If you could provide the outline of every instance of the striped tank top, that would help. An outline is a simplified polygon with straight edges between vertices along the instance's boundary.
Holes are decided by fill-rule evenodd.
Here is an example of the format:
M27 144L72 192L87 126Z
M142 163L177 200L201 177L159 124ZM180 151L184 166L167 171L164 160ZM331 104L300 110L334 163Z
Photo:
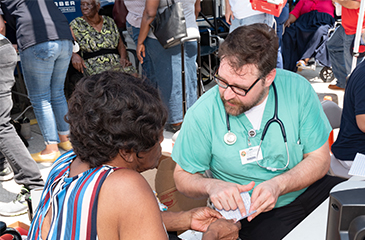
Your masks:
M110 166L104 165L90 169L73 177L69 177L70 165L76 157L74 151L69 151L60 157L54 164L52 169L49 174L47 181L41 196L40 203L35 212L33 220L31 224L27 239L36 240L40 239L59 240L87 239L88 240L98 239L97 230L97 217L98 197L100 189L107 176L119 168L115 168ZM48 236L41 236L41 228L45 217L50 208L52 208L52 220Z

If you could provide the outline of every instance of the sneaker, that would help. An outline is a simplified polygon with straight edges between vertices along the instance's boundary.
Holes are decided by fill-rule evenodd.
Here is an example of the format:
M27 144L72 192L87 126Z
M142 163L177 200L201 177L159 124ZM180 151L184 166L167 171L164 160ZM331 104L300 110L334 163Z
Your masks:
M30 199L30 193L28 189L22 188L20 193L16 195L16 199L9 203L1 203L0 208L0 215L3 216L10 217L24 214L28 212L28 205L27 201L31 200Z
M14 174L11 168L7 162L4 163L4 167L1 171L0 169L0 181L6 181L11 180L14 176Z

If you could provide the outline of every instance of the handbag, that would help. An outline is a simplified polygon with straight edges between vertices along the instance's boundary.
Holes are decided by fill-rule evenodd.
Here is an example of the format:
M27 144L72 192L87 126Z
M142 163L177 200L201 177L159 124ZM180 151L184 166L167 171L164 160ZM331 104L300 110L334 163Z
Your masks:
M157 13L155 18L150 25L152 31L162 46L166 49L177 45L180 43L181 39L187 36L185 16L184 16L182 3L171 0L172 4L170 6L167 0L166 0L167 4L167 8L161 13Z
M128 11L124 3L124 0L116 0L113 7L113 18L119 30L120 29L125 30L126 28L126 17L128 13Z

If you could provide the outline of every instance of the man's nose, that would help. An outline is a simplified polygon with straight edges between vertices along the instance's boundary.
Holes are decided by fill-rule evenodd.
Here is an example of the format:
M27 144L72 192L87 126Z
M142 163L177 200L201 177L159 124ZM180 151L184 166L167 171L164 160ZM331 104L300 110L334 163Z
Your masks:
M236 94L232 89L231 87L227 87L227 89L225 89L224 93L224 97L226 100L230 100L233 99L236 95Z

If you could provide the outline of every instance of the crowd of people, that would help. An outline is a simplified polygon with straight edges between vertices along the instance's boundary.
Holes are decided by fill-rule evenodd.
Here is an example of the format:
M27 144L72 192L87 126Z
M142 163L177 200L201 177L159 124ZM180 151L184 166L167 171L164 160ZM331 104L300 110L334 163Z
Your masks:
M203 232L203 239L282 239L328 197L330 190L345 179L327 174L334 158L348 169L358 151L365 154L364 87L362 78L365 67L364 63L359 64L351 76L352 47L355 36L360 4L358 0L334 0L342 6L342 23L330 37L328 32L335 22L335 8L332 0L300 0L290 12L287 3L279 17L250 9L250 1L225 0L225 20L230 26L229 33L218 49L219 65L214 77L216 85L198 99L196 65L198 44L195 40L184 42L184 53L179 45L165 49L151 32L150 25L154 18L172 3L164 0L123 0L126 13L126 29L136 45L136 55L142 67L141 73L129 60L124 40L111 14L110 0L80 0L81 15L70 22L52 1L0 0L0 171L0 180L13 171L15 182L24 187L15 201L0 205L0 215L12 216L24 213L29 209L23 203L30 198L30 190L40 187L44 188L29 230L28 239L43 239L47 236L53 239L138 239L176 239L176 232L190 229ZM172 158L176 163L174 179L178 191L191 198L208 198L215 208L202 207L180 212L167 211L140 173L158 167L164 130L179 133L172 152ZM308 67L311 58L325 66L331 66L338 83L328 87L334 90L346 90L340 132L330 154L328 140L331 128L317 95L306 79L295 73L296 69ZM18 51L27 92L46 147L39 152L31 155L11 123L12 96L11 90L15 82L14 70ZM201 10L201 0L174 0L182 4L187 28L187 37L199 36L199 29L196 21ZM67 102L64 91L66 73L71 66L83 75ZM238 209L242 215L251 214L239 221L225 219L216 209L228 211ZM44 183L36 162L53 162L52 169ZM5 30L5 23L16 31L17 46L12 45ZM247 210L241 196L241 192L249 192L251 205ZM188 111L184 117L182 99L185 93ZM185 67L185 87L182 86L182 63ZM60 148L66 151L61 156ZM212 177L206 177L208 171Z

